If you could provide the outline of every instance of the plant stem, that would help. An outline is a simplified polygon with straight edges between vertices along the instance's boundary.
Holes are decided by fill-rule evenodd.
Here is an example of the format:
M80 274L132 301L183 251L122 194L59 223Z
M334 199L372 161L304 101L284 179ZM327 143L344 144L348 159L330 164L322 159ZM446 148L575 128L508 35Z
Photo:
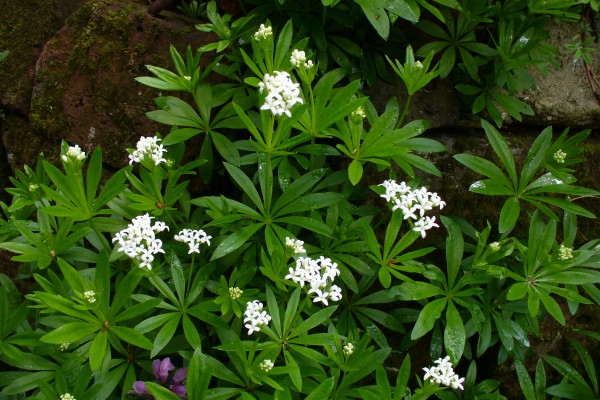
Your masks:
M412 99L412 95L409 94L405 103L405 105L402 113L398 121L395 126L395 129L397 129L401 127L404 120L406 116Z

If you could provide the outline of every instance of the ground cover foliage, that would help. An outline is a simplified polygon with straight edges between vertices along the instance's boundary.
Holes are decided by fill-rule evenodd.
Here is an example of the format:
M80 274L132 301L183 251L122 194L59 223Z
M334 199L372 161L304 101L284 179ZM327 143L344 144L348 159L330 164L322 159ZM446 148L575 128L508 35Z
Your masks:
M428 121L405 121L411 97L436 77L454 75L462 92L475 96L471 112L486 110L493 124L502 124L502 110L515 118L525 107L511 96L527 65L536 64L542 34L540 18L551 16L576 19L582 7L597 7L595 2L472 2L438 1L308 2L278 0L276 8L258 7L239 20L218 14L215 2L192 6L195 14L205 12L209 22L197 28L217 33L218 41L199 50L171 48L172 70L148 65L149 74L136 80L163 92L147 117L171 127L167 136L145 135L129 153L130 164L108 177L103 174L102 151L62 143L60 165L53 165L41 155L36 165L15 173L10 204L1 203L0 244L20 264L18 280L29 281L31 290L23 296L11 278L0 274L0 399L328 399L505 399L496 380L477 375L480 359L512 364L524 398L599 398L597 370L585 346L600 339L598 333L580 330L572 345L581 362L578 368L550 354L532 360L529 338L540 335L541 320L553 319L562 324L584 304L600 305L600 239L579 240L577 220L597 217L577 200L600 195L596 190L577 186L573 167L581 161L580 145L591 133L542 130L521 166L494 125L482 118L481 125L496 156L490 160L469 154L457 154L454 159L482 176L466 190L485 196L500 196L506 200L486 226L474 226L459 216L444 215L444 198L420 185L417 170L445 179L426 154L446 150L438 141L423 137ZM369 48L352 42L362 34L345 39L297 17L301 5L318 15L323 27L334 30L348 18L363 18L381 40L390 40L398 18L413 22L436 40L422 46L404 45L402 54L364 54ZM380 113L359 90L374 75L373 68L395 76L409 95L405 105L392 98ZM432 361L416 370L408 354L396 365L389 363L391 351L406 353L417 343ZM489 23L489 37L478 38L475 27ZM224 82L210 85L205 79L210 73L223 75ZM202 68L203 52L222 54ZM434 230L445 238L438 243L424 242ZM476 91L468 81L497 89ZM528 233L517 238L516 227Z

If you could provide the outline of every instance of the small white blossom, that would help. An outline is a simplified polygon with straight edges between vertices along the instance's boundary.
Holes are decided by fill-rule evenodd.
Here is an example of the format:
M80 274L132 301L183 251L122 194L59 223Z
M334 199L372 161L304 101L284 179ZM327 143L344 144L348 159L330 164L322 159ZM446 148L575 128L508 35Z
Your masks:
M61 156L61 157L64 162L68 162L70 159L78 161L83 161L86 157L86 153L82 151L78 144L74 146L69 147L67 152Z
M30 184L28 187L28 188L30 192L34 192L38 190L39 189L39 185L35 184Z
M275 71L275 77L269 74L265 74L263 81L259 83L259 93L266 91L266 96L264 104L259 108L262 110L270 110L274 115L279 116L285 114L291 118L291 108L297 103L303 103L300 93L299 84L293 82L289 74L284 71Z
M352 355L354 350L354 345L351 343L349 343L343 346L343 351L344 355L348 356Z
M423 67L422 63L420 62L422 61L416 61L414 64L414 68L418 70L421 70Z
M265 39L273 34L272 31L272 27L270 26L266 26L262 23L259 28L254 34L254 38L256 41L260 41Z
M429 192L424 186L419 189L413 189L404 182L398 183L393 180L387 180L378 186L383 186L386 192L380 196L393 205L392 211L400 210L403 215L403 219L411 219L415 221L413 230L420 233L423 238L426 236L426 231L434 227L439 227L435 222L435 217L425 216L426 212L436 208L442 209L447 204L435 193Z
M559 247L558 251L559 255L559 259L562 261L565 261L573 258L573 248L565 246L562 243Z
M363 106L359 106L358 108L354 110L351 114L351 118L353 118L357 120L363 120L366 116L366 114Z
M424 380L450 387L454 389L459 389L464 390L462 383L466 379L460 377L454 372L452 364L450 362L450 357L447 356L443 359L441 358L435 361L436 366L429 368L422 368L425 372Z
M274 366L274 364L270 359L266 359L259 364L259 368L265 372L269 372Z
M154 259L154 255L161 252L164 253L161 240L156 238L155 234L169 229L163 222L159 221L152 225L151 224L152 217L147 214L134 218L127 228L117 233L112 241L118 241L119 247L118 252L123 252L129 257L140 261L140 268L152 269L151 263Z
M295 240L292 238L286 237L286 243L285 245L295 253L293 254L304 254L307 252L306 251L303 246L304 242L300 240Z
M187 76L182 77L186 80L189 81L191 81L191 77L186 75Z
M501 247L500 243L498 242L493 242L489 244L489 248L494 252L497 252Z
M285 278L299 284L301 288L306 285L309 287L308 294L314 293L316 296L312 302L321 302L327 306L329 300L338 301L342 299L342 294L341 289L337 285L333 285L334 278L340 274L337 264L330 259L322 256L318 259L314 260L307 257L299 257L296 261L296 268L289 267L289 274Z
M159 144L160 139L157 137L141 137L137 143L136 148L129 156L130 161L129 164L131 165L135 162L139 163L146 158L151 159L154 165L158 165L162 162L166 162L166 160L163 156L166 151L161 143Z
M567 154L561 149L560 149L554 153L553 157L556 162L560 164L563 164L565 161Z
M60 399L63 400L76 400L75 397L68 393L66 393L61 395L60 394Z
M182 242L188 244L189 248L188 254L195 253L200 253L199 246L201 244L206 244L210 247L210 242L211 236L207 235L205 231L201 230L184 229L178 233L180 234L175 235L174 238L176 241Z
M305 52L300 50L294 49L291 56L290 61L291 65L296 68L300 68L309 69L313 67L314 65L312 61L313 60L307 60Z
M244 325L248 330L248 335L250 335L254 332L260 331L260 326L269 324L271 317L266 311L263 311L263 304L257 300L252 301L254 302L248 302L244 315L245 317L243 321L246 324Z
M230 298L233 300L237 300L238 299L242 296L243 292L239 287L230 287L228 290Z
M93 291L86 291L83 293L83 297L91 304L95 303L96 301L96 293Z
M65 342L60 345L58 349L62 352L67 350L70 344L69 342Z

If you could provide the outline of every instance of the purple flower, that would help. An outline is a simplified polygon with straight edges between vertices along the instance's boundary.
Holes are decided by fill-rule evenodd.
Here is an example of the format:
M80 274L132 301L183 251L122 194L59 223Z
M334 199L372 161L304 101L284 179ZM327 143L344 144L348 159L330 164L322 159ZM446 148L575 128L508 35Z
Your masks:
M181 368L176 371L169 381L169 375L175 368L171 362L169 357L162 360L157 359L152 362L152 367L156 382L167 388L177 396L182 399L186 399L186 386L185 381L187 377L188 369L186 368ZM148 394L148 391L145 382L141 381L135 381L133 385L134 391L138 394Z
M141 381L135 381L133 385L133 387L134 391L138 394L148 394L147 388L146 387L145 382Z
M174 370L174 365L170 362L170 358L168 357L162 360L153 360L152 366L154 375L159 383L165 383L167 380L170 371Z

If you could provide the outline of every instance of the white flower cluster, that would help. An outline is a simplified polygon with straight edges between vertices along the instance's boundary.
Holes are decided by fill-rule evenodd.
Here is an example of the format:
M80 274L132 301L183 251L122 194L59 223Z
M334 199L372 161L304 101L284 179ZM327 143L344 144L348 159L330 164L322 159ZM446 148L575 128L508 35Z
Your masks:
M328 300L337 301L341 300L342 296L341 288L332 284L335 277L341 275L336 262L331 262L331 259L322 256L316 260L306 257L299 257L296 261L296 268L289 268L289 274L284 277L297 283L303 288L306 283L310 287L308 294L314 293L318 296L312 302L321 302L328 306Z
M274 366L274 364L270 359L266 359L259 364L259 368L265 372L269 372Z
M164 222L158 221L153 225L151 225L151 218L148 213L144 215L134 218L131 223L127 228L117 233L113 239L113 242L118 241L119 247L118 251L123 252L128 256L140 261L140 268L152 269L151 263L154 259L154 255L160 252L164 253L161 240L156 238L155 234L169 229Z
M291 56L290 61L293 67L298 68L311 69L314 65L312 61L313 60L307 60L305 52L300 50L294 49Z
M233 300L237 300L238 299L242 296L243 292L239 287L230 287L228 290L230 298Z
M496 251L500 250L501 246L499 242L493 242L489 244L489 248L494 252L498 252Z
M63 400L76 400L75 397L68 393L66 393L61 395L60 394L60 399Z
M187 243L189 247L188 254L195 253L200 253L199 246L201 244L208 244L210 247L210 240L212 237L208 235L202 230L183 229L179 234L175 235L174 238L175 240L180 242Z
M563 261L565 261L573 258L573 248L561 244L559 247L558 251L559 259Z
M286 237L286 241L285 246L292 250L293 250L294 254L304 254L307 252L306 251L303 246L304 242L300 240L295 240L292 238Z
M266 26L262 23L259 28L254 34L254 38L256 41L260 41L265 39L273 34L272 31L272 27L270 26Z
M387 202L394 204L391 211L401 210L405 220L409 218L415 220L413 231L419 232L424 239L426 235L426 231L434 227L440 227L435 222L435 217L425 216L425 212L437 207L441 209L447 204L435 193L428 192L425 187L418 189L413 189L404 182L398 183L393 180L387 180L378 186L383 186L386 190L385 194L381 195Z
M93 291L86 291L83 293L83 297L91 304L95 303L96 301L96 293Z
M62 351L66 351L69 348L70 344L70 342L64 342L66 343L62 343L59 347L59 351L64 352Z
M69 147L67 152L61 156L62 160L66 162L70 159L72 159L78 161L83 161L86 157L86 153L82 151L78 144L74 146Z
M260 326L269 324L271 317L266 311L263 311L263 304L257 300L252 301L254 302L248 302L244 315L245 317L243 321L246 324L244 325L248 330L248 335L250 335L254 332L260 331Z
M567 155L566 152L562 151L562 149L560 149L554 153L553 157L557 163L562 164L564 163Z
M358 120L363 120L366 116L366 114L363 106L360 106L354 110L351 114L351 117Z
M352 355L354 350L354 345L351 343L349 343L343 346L343 351L344 355L348 356Z
M462 382L466 379L460 377L453 371L453 367L450 361L450 357L447 355L444 359L440 358L434 362L439 365L428 368L422 368L426 373L423 379L426 381L428 380L433 383L441 384L455 389L459 388L463 390Z
M130 161L129 164L131 165L135 162L139 163L147 157L151 159L155 165L159 165L162 162L166 162L166 160L163 156L166 151L161 143L159 144L160 139L157 137L141 137L137 143L136 148L129 156Z
M289 117L291 117L290 109L297 103L303 103L300 93L299 84L293 82L289 74L284 71L275 71L275 76L265 74L263 81L259 83L259 92L261 93L266 90L266 94L265 103L261 106L260 110L270 110L274 115L279 116L285 113Z

